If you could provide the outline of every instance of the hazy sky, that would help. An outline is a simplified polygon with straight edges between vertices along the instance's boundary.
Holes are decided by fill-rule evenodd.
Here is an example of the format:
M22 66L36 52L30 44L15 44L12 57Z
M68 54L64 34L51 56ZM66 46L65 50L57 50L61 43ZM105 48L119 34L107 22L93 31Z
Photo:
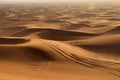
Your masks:
M39 2L37 1L42 2L61 2L65 1L63 2L67 1L65 2L74 1L120 1L118 0L0 0L0 3L4 3L8 2L6 3L12 2L10 3L15 2Z
M31 2L38 1L42 2L47 1L47 2L50 1L48 2L55 1L80 1L78 0L0 0L0 2L29 2L33 1Z
M0 2L57 2L70 1L80 1L78 0L0 0Z

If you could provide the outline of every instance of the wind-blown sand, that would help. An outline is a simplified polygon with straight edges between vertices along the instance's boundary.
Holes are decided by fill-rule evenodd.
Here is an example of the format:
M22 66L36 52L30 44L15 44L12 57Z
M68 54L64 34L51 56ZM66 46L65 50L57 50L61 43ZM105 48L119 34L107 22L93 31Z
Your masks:
M16 6L12 6L15 10L12 9L12 12L9 12L11 6L5 6L1 7L0 10L2 11L0 14L1 19L0 20L0 80L120 80L120 32L119 15L105 11L99 5L99 8L94 10L83 9L81 4L80 13L79 10L73 10L78 8L72 3L68 6L74 5L75 8L68 8L66 12L65 6L60 6L54 7L54 5L40 5L44 7L34 6L36 7L22 5L22 7ZM11 14L9 13L15 13L14 17L5 17ZM45 18L38 19L34 17L39 15ZM117 12L119 8L115 5L115 12ZM21 14L27 11L23 8L29 9L25 15ZM78 12L78 14L74 14L74 11ZM109 9L106 5L106 10ZM73 14L73 17L68 16ZM3 13L7 13L4 16ZM56 10L56 13L53 11ZM34 11L37 10L38 12ZM60 9L63 8L63 10Z

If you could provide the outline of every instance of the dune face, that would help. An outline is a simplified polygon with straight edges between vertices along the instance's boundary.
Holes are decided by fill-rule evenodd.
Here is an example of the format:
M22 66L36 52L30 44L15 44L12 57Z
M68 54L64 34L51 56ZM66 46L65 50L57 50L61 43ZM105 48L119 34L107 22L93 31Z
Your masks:
M23 39L19 39L15 38L11 39L13 38L0 38L0 44L17 44L24 43L28 41L30 40Z
M26 4L28 5L22 4L1 4L0 7L0 80L120 80L120 17L119 12L120 14L120 8L119 4L107 3L95 3L91 4L82 2L70 2L69 4L63 3L49 4L51 3L33 4Z

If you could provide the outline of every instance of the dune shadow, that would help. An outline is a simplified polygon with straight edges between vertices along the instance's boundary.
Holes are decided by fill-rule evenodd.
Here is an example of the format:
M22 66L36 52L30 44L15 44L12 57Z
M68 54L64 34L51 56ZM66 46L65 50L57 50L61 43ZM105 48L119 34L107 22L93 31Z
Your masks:
M31 41L29 39L25 39L19 38L20 39L16 38L0 38L0 44L18 44L25 43Z

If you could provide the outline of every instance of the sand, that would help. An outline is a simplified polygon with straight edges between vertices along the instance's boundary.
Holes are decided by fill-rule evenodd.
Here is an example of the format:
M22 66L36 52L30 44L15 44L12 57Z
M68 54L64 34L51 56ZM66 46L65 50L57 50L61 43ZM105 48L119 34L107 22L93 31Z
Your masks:
M105 8L97 3L94 3L98 5L94 8L89 8L89 4L83 3L71 3L64 6L60 4L35 4L33 7L31 4L27 5L20 4L18 5L13 4L9 5L4 5L6 4L0 6L0 80L120 80L120 49L119 51L120 43L120 16L118 15L120 12L119 5L115 5L113 6L109 4L103 4Z

